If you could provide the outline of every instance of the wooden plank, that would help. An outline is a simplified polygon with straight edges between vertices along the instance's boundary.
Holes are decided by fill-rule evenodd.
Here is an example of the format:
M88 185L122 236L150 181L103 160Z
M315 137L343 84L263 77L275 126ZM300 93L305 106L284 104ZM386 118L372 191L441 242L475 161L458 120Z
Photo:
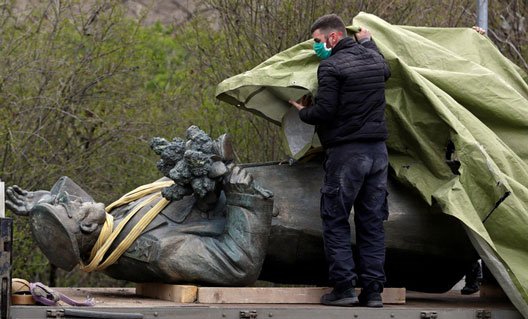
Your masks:
M192 303L196 301L198 288L197 286L187 285L175 285L156 283L140 283L136 285L136 294L157 299L172 301L178 303Z
M242 287L238 288L228 287L200 287L198 293L198 303L253 303L274 303L278 304L285 303L313 304L320 303L320 297L325 293L332 290L328 288L312 287L290 288L256 287Z
M405 304L406 302L406 289L404 288L384 288L384 290L382 294L382 297L383 303L388 304Z
M215 304L220 303L235 303L247 304L251 303L260 304L319 304L321 296L326 293L331 291L331 288L313 287L278 288L260 287L242 287L238 288L228 287L200 287L198 290L198 302ZM405 304L405 296L406 292L405 288L386 288L382 294L382 299L385 304ZM361 290L356 288L357 295Z

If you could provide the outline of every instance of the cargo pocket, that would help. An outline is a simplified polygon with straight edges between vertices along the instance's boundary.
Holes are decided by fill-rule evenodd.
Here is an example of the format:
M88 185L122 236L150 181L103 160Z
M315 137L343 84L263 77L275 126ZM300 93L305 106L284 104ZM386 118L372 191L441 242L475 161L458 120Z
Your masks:
M385 195L384 202L382 206L382 217L384 221L388 220L389 215L388 202L388 198L389 194L388 191L385 191Z
M327 216L331 216L335 215L336 208L338 207L339 195L338 197L339 191L339 186L335 185L326 185L326 184L321 187L320 191L322 196L321 197L321 207L320 211L321 217Z

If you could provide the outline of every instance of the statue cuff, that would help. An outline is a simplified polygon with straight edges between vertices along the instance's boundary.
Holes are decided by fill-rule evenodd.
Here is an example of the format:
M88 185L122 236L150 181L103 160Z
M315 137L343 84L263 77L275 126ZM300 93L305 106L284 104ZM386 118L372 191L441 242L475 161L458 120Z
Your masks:
M254 195L239 193L230 193L226 194L227 204L228 205L236 206L245 208L249 210L258 211L266 211L273 212L273 199L265 199L258 195Z

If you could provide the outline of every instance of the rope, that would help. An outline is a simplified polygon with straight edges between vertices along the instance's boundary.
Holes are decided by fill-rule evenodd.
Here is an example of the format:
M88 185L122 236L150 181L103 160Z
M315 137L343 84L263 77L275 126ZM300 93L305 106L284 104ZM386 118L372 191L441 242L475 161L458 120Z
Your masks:
M155 192L160 191L164 188L172 185L175 183L172 181L162 181L160 182L155 182L137 187L137 188L124 195L119 199L106 207L106 212L108 213L116 207L126 204L143 197L147 195Z
M172 185L174 181L164 181L162 182L156 182L149 184L143 185L122 196L121 198L106 207L106 219L96 243L92 249L90 256L89 263L86 265L82 262L80 269L86 272L98 271L102 270L115 263L126 251L152 221L170 202L161 196L161 189ZM144 207L157 200L158 201L140 220L103 262L103 259L110 247L129 221ZM125 217L115 230L113 230L114 223L113 216L108 213L113 209L144 197L151 194L152 195L134 207L132 211Z

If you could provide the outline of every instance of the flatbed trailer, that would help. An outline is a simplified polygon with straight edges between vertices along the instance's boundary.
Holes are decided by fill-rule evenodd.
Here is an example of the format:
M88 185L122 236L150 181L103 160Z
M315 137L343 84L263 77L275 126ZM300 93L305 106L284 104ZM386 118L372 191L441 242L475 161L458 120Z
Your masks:
M460 292L455 290L442 294L430 294L414 292L407 292L405 305L386 305L382 308L352 307L336 307L313 304L220 304L176 303L169 301L143 297L136 294L135 288L55 288L53 289L77 300L83 300L88 295L94 298L96 303L94 307L90 307L22 305L12 305L10 309L10 317L14 319L73 318L142 318L165 319L173 318L190 319L255 319L259 318L302 319L362 318L375 319L379 318L390 319L396 318L409 319L415 318L420 319L467 319L471 318L480 319L523 319L522 315L515 309L508 299L500 298L485 298L478 295L462 296Z

